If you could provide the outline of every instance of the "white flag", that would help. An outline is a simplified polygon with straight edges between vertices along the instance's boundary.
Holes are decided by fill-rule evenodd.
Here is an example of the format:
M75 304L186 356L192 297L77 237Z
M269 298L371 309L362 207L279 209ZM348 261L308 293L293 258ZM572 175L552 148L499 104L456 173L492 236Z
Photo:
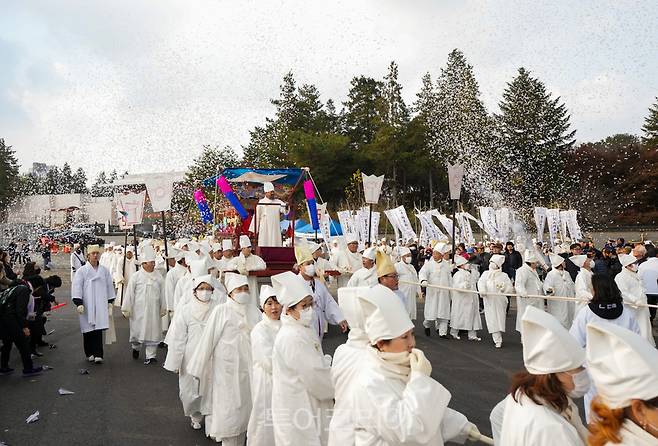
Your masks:
M450 198L454 200L459 200L461 192L462 181L464 174L464 169L463 165L459 164L452 165L448 164L448 177L449 182Z
M145 182L151 204L154 212L166 211L171 209L171 202L173 194L173 182L171 176L166 174L160 174L156 175L149 175Z
M384 175L380 176L362 174L363 185L365 198L366 203L371 204L378 204L379 198L383 184L384 179Z
M146 191L143 191L139 193L115 194L116 209L119 214L119 226L121 230L130 229L135 225L141 224L143 220L144 203L146 194Z
M547 209L542 207L534 207L534 217L537 229L537 241L542 243L543 239L543 235L547 216L546 215Z

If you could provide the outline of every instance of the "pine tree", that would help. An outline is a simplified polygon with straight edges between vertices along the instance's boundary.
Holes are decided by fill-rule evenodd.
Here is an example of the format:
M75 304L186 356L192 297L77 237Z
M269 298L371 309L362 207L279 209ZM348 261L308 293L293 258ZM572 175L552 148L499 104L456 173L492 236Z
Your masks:
M645 120L645 124L642 128L644 135L642 139L644 143L650 146L658 146L658 96L656 102L649 109L649 114Z
M44 193L50 195L55 195L63 193L62 186L62 176L60 170L57 166L52 166L48 171L45 176L44 181Z
M85 194L89 192L86 185L87 181L87 177L85 172L80 166L76 171L72 179L72 183L73 189L75 193Z
M496 164L496 152L493 146L492 122L480 98L479 86L474 76L472 66L468 64L462 52L456 49L449 54L446 67L442 69L437 81L435 103L428 116L429 138L428 147L431 155L437 162L444 163L448 162L452 163L459 162L465 165L465 174L464 187L473 195L489 201L496 201L493 191L497 189L490 174L492 169Z
M343 103L344 107L343 116L344 132L351 139L353 147L357 150L363 146L372 142L377 131L382 125L384 121L385 109L385 101L383 97L383 83L374 79L363 76L359 76L352 79L347 101Z
M434 90L434 86L432 82L430 73L426 73L422 78L422 83L421 90L416 95L416 100L413 105L412 109L424 124L426 124L430 116L436 108L437 102L436 94Z
M18 172L19 168L18 163L15 157L15 153L11 146L6 146L4 139L0 138L0 217L5 212L7 208L13 201L16 197L18 186Z
M108 180L105 171L98 172L98 174L91 189L91 194L96 197L103 196L111 196L110 189L108 186Z
M65 162L60 172L60 183L59 188L61 193L74 193L74 180L71 169L70 165Z
M382 93L385 105L383 118L386 123L397 128L401 127L409 122L409 112L405 103L402 97L402 87L398 80L398 66L393 60L389 66L389 72L384 78Z
M527 208L540 205L551 206L564 195L564 161L566 152L574 145L575 131L570 130L569 115L565 105L561 103L559 97L553 99L541 81L532 77L526 69L520 67L517 77L510 82L503 94L503 99L500 103L501 114L496 117L498 134L505 154L504 169L509 178L507 185L508 197L518 206Z

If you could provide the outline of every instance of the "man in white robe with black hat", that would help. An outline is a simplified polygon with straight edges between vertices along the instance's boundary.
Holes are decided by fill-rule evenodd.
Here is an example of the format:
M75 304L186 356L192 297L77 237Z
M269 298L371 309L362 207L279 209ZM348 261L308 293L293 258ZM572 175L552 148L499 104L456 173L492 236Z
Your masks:
M258 234L258 246L263 247L282 247L282 241L280 223L280 216L287 213L286 204L275 197L274 186L271 182L265 182L264 187L265 197L259 200L249 230Z

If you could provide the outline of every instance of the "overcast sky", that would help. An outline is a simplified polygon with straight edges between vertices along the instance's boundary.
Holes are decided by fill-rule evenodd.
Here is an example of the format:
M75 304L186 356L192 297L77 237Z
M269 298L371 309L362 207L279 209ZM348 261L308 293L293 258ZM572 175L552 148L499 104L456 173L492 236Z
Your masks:
M487 110L496 112L502 91L521 65L527 68L567 104L579 141L596 140L618 132L640 133L643 120L658 93L658 1L553 1L333 0L187 0L124 0L102 1L78 0L3 0L0 21L0 137L14 147L24 170L35 161L83 167L93 175L101 169L127 170L133 173L182 169L200 152L202 144L230 145L237 149L248 141L248 131L274 112L269 99L277 94L283 75L291 69L299 83L315 83L325 99L344 100L352 77L359 74L382 78L391 60L397 60L405 100L412 102L423 74L430 71L435 79L452 48L460 48L473 66Z

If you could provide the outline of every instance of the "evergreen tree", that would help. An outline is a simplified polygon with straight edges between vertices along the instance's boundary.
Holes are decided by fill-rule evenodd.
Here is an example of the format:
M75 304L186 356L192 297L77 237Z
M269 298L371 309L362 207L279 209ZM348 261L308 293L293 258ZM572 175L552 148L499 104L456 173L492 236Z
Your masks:
M60 170L57 166L52 166L48 171L45 176L44 181L44 193L50 195L55 195L63 193L62 186L62 176Z
M649 114L645 120L645 124L642 128L644 135L642 139L645 144L655 147L658 146L658 96L657 98L657 102L652 105L649 109Z
M111 189L108 185L108 179L104 170L98 173L98 174L91 189L91 194L96 197L103 196L111 196Z
M430 73L426 73L422 78L422 86L420 91L416 95L416 100L413 105L412 109L423 124L427 125L428 120L435 109L437 99Z
M398 80L398 66L393 60L389 66L389 72L384 78L383 89L382 93L385 104L383 120L388 124L394 127L398 128L408 123L409 119L409 112L405 103L402 97L402 87Z
M15 153L11 146L6 146L4 139L0 138L0 216L5 212L7 208L13 201L16 197L18 189L18 169L19 171L18 163L15 157Z
M87 177L85 172L80 166L76 171L72 179L72 186L75 193L85 194L89 192L86 185L87 181Z
M480 98L479 86L474 76L472 66L468 64L462 52L456 49L449 54L446 67L442 69L436 85L435 105L430 108L428 119L429 151L433 158L442 164L448 162L452 163L459 162L466 166L464 185L467 191L477 197L494 202L496 198L491 194L497 189L492 183L491 168L496 165L496 152L493 147L492 122ZM432 101L428 92L424 93L426 101Z
M60 184L59 188L61 193L74 193L74 180L71 169L70 165L65 162L60 172Z
M240 162L239 157L231 147L227 146L223 148L217 146L203 145L201 153L188 168L186 175L186 183L191 186L195 186L205 179L215 175L220 172L225 168L239 166Z
M365 76L360 76L352 79L347 101L343 103L345 108L343 112L343 121L345 134L350 138L353 146L357 150L372 142L377 131L382 125L384 121L385 109L385 101L383 97L383 86L382 82Z
M496 117L499 136L505 154L504 169L508 177L506 188L508 197L518 206L527 208L540 205L551 206L564 196L564 161L566 152L574 145L575 131L570 130L569 116L565 105L560 103L560 97L553 99L541 81L532 77L526 69L520 67L517 77L510 82L503 94L503 99L500 103L501 114Z

